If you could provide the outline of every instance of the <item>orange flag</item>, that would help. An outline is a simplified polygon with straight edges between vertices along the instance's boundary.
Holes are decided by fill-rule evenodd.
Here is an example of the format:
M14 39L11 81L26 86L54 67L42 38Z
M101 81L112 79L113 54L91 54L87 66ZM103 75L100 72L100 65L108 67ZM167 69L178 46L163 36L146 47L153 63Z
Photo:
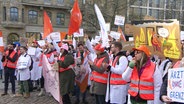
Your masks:
M3 42L2 31L0 31L0 52L4 52L4 46Z
M75 0L75 2L71 11L70 24L69 23L68 35L72 35L74 32L78 32L82 21L82 15L78 4L78 0Z
M47 37L52 31L53 33L53 28L49 17L46 12L45 10L44 12L44 31L42 39L43 37L43 39Z
M121 34L120 37L125 43L127 41L124 34L123 33L122 29L118 26L118 32Z

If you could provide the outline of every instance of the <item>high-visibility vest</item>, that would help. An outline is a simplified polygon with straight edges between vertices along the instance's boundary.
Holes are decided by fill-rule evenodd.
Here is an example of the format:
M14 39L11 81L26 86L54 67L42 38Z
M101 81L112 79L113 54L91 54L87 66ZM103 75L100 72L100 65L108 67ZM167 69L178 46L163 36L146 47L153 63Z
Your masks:
M71 68L67 67L69 68L63 68L59 66L59 72L63 72L69 70L71 70ZM58 60L63 61L65 60L65 56L61 56L63 57L58 58ZM76 64L71 64L74 66Z
M110 78L110 84L113 85L123 85L128 83L126 81L122 79L122 75L121 74L117 74L112 72ZM117 56L112 63L112 65L114 68L119 60L120 56Z
M96 71L92 71L92 77L91 75L90 80L101 83L107 84L108 75L107 72L101 73L100 73ZM101 67L102 63L106 57L103 57L99 59L96 58L94 62L94 65L98 67L99 69Z
M153 100L154 98L154 81L153 77L155 69L155 65L152 61L149 67L148 65L146 68L145 68L139 78L138 73L138 71L136 67L135 66L132 73L130 87L128 91L130 95L135 97L136 96L139 94L140 98L147 100Z
M5 60L3 63L3 65L4 67L13 68L15 69L16 68L17 60L17 58L15 62L13 62L9 61L6 57ZM10 56L8 57L13 58L14 56L14 55L18 52L14 51L10 54ZM9 51L7 51L5 52L6 56L9 55Z

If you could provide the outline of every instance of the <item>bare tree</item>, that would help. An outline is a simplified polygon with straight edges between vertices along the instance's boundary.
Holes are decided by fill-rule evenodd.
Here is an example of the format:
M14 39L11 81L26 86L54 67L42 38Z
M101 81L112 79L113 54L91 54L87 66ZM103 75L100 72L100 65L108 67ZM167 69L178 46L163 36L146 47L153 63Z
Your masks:
M126 16L127 5L127 1L125 0L96 0L90 1L92 0L86 0L85 5L84 3L82 11L83 17L83 28L86 28L88 30L93 30L95 31L100 29L98 24L97 17L94 11L94 4L97 4L101 11L104 17L106 22L111 24L111 29L117 27L114 24L114 20L116 15L119 15ZM137 0L130 0L130 2L131 4L135 2Z

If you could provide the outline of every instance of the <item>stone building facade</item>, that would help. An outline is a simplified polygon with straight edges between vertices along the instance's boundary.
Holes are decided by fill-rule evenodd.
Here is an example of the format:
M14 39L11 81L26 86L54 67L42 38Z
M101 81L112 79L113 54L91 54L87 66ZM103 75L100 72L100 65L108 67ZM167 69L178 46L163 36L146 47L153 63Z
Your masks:
M32 36L36 39L40 39L41 35L42 32L43 34L43 11L45 10L49 16L51 20L53 27L54 31L65 32L67 32L68 28L69 21L70 15L70 11L73 5L74 0L0 0L0 31L2 31L4 44L7 44L15 41L19 41L21 37L28 38Z

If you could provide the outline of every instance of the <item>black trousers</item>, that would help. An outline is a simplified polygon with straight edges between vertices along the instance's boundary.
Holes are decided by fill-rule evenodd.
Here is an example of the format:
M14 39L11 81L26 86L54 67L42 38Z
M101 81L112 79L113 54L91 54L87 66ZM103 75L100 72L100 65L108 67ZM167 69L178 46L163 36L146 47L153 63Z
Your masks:
M41 88L44 88L44 78L43 75L40 79Z
M106 104L105 99L105 95L96 95L95 93L96 104Z
M62 98L63 104L71 104L71 102L69 94L66 94L62 96Z
M9 78L12 85L12 93L15 94L15 69L5 67L4 70L5 83L4 84L4 93L7 93L8 92Z

